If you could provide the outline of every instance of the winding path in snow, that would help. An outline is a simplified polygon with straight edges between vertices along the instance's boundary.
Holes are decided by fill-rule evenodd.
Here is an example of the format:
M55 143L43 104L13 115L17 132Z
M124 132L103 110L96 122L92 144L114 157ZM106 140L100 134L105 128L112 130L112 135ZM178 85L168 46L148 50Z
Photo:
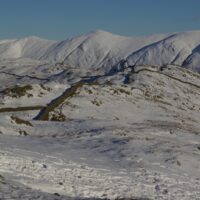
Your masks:
M96 76L94 77L90 77L90 79L86 80L81 80L75 83L69 88L66 89L61 95L54 99L49 103L45 106L34 106L20 107L14 108L10 107L6 108L0 108L0 113L5 112L16 112L25 111L40 110L39 114L33 119L35 120L48 121L49 119L49 113L53 111L53 110L61 105L65 100L74 96L79 88L80 88L85 84L91 85L95 83L98 78L103 76ZM130 76L133 74L138 74L141 72L145 72L155 73L159 74L163 76L167 76L169 78L177 81L197 88L200 89L200 85L190 82L189 82L173 76L169 74L163 73L163 72L153 68L147 67L136 70L134 69L138 66L134 66L131 71L131 72L127 74L126 79L126 83L129 83Z
M82 87L84 83L81 81L78 82L74 84L69 88L66 89L61 95L50 102L47 106L43 108L40 112L34 119L34 120L38 120L47 121L49 120L49 113L59 106L61 104L68 98L72 97L76 92L78 88Z
M0 113L9 112L15 112L28 111L39 110L45 107L43 106L27 106L25 107L18 107L16 108L12 107L14 108L10 107L0 108Z

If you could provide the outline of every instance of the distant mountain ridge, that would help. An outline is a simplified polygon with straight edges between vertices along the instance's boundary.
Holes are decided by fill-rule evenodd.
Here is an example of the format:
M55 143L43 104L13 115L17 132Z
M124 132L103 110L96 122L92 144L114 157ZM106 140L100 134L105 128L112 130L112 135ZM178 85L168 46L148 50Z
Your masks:
M100 30L97 30L81 36L59 42L47 40L36 37L29 37L21 39L0 41L0 60L23 58L30 58L36 60L45 60L56 63L63 63L73 67L85 69L104 69L108 68L108 70L112 67L116 65L122 60L127 60L127 63L131 65L151 65L162 66L168 64L173 64L192 69L199 72L200 70L200 31L194 31L179 33L155 35L144 37L127 37L115 35L111 33Z

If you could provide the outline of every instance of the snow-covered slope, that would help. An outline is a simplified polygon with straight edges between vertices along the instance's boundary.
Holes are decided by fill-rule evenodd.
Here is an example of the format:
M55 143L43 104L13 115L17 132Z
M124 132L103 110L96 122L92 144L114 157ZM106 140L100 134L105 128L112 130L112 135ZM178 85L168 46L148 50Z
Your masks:
M44 82L33 77L23 78L9 76L1 81L5 74L0 73L0 80L5 88L0 94L0 175L0 186L2 185L1 180L7 184L0 189L0 197L6 195L11 198L19 200L21 192L22 198L30 187L27 199L31 199L38 193L38 199L42 196L46 199L68 199L72 198L79 199L91 198L108 199L114 200L119 199L135 199L184 200L197 199L200 195L200 160L199 156L200 148L199 136L200 124L200 101L200 75L183 68L169 65L163 68L148 66L141 66L131 67L108 75L84 78L71 85L62 84L59 80L67 79L67 72L63 77L63 73L57 74L57 81L50 79ZM12 191L12 184L16 186L17 194ZM34 78L34 84L30 81Z
M200 46L199 44L187 58L183 63L183 66L189 69L191 69L195 71L200 72L200 66L199 68L200 64Z
M156 43L150 45L134 53L128 57L129 63L131 64L142 65L140 64L147 65L162 66L168 64L173 64L181 66L182 66L184 62L184 66L187 66L188 60L188 59L192 60L194 58L192 58L194 53L198 52L198 49L195 49L199 46L200 42L200 31L196 31L192 32L178 33L170 36ZM199 64L200 60L197 61L192 64ZM192 65L189 66L192 67Z
M63 61L65 64L73 67L84 68L103 68L101 67L107 68L111 67L115 65L122 59L128 56L130 53L135 51L146 45L150 44L159 40L166 36L162 35L155 35L155 36L132 38L115 35L104 31L98 30L83 36L69 40L64 41L55 45L53 45L44 57L46 59L54 59L59 61Z
M154 35L146 37L126 37L115 35L105 31L97 30L88 34L58 42L46 40L35 37L30 37L18 40L10 40L0 41L0 59L19 58L29 58L37 60L44 60L56 63L62 63L67 67L78 68L84 70L93 69L103 71L109 71L112 67L117 65L122 60L128 60L128 63L132 65L136 64L139 65L154 65L161 66L167 64L174 64L198 71L200 63L199 49L200 41L200 31L193 31L180 33L160 35Z
M47 50L51 45L55 43L54 41L45 40L37 37L28 37L23 39L13 40L1 41L0 44L0 59L20 58L25 58L40 59L40 58Z

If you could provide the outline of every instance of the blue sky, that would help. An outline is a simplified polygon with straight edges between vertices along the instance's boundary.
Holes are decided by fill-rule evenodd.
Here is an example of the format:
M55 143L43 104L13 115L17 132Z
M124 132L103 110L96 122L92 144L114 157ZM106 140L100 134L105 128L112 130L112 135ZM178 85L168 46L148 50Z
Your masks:
M21 38L27 36L33 35L49 39L60 40L70 37L86 33L97 29L101 29L118 34L130 36L147 35L155 33L162 33L175 32L200 29L200 0L0 0L0 39L13 38Z

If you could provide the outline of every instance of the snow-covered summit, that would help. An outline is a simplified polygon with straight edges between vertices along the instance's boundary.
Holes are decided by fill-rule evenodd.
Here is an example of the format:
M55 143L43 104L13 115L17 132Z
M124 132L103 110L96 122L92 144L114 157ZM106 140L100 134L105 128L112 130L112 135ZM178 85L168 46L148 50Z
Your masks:
M53 44L42 58L42 59L49 60L57 62L61 62L67 65L75 68L84 69L95 70L99 69L104 71L108 71L114 66L118 64L121 60L125 58L132 53L147 45L151 44L152 42L156 42L164 38L166 35L155 35L147 37L126 37L117 35L104 31L100 30L96 30L84 35L63 41Z
M109 70L116 65L122 60L127 60L130 65L140 64L141 65L155 65L160 66L168 64L174 64L186 67L187 68L191 68L198 71L198 66L200 63L200 31L192 31L180 33L166 34L155 35L143 37L126 37L113 34L102 30L96 30L84 35L61 41L52 41L39 38L34 36L16 40L10 40L0 41L0 59L21 58L29 58L37 60L44 60L57 63L62 63L75 68L86 69L104 69Z

